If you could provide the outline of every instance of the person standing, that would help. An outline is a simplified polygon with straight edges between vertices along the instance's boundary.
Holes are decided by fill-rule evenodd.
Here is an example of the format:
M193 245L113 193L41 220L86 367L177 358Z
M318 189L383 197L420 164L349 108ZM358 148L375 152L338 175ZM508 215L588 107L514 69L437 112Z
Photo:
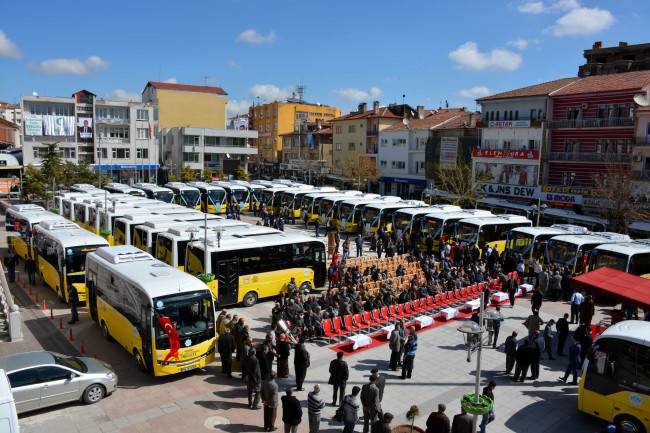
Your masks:
M288 341L288 337L285 333L281 333L276 343L277 347L277 359L278 377L283 378L287 378L289 375L289 364L288 360L290 355L291 347Z
M316 218L315 223L315 237L319 238L319 220L320 219Z
M231 333L230 328L224 328L224 334L219 337L217 347L218 345L218 351L220 355L222 363L222 373L227 375L228 378L232 378L232 355L235 351L236 347L236 343L234 337Z
M580 307L580 324L589 327L591 323L593 317L595 313L595 308L592 295L587 295L582 303Z
M397 371L397 366L400 360L401 353L402 343L398 328L399 324L396 324L390 335L389 342L389 347L391 354L389 364L389 369L393 371Z
M4 259L4 264L7 269L7 279L9 283L15 282L15 269L16 265L17 257L13 249L10 246L8 253Z
M516 355L518 347L517 335L518 335L516 331L513 331L511 336L507 337L505 344L505 348L504 346L506 357L506 373L510 374L512 370L515 365Z
M524 339L521 347L519 347L516 353L516 363L514 376L511 379L514 381L519 381L523 383L527 375L530 365L532 362L535 355L535 351L530 342L529 338ZM521 376L521 379L518 378Z
M67 323L73 324L79 321L78 312L77 310L79 298L77 289L72 283L68 288L68 299L71 306L71 320Z
M354 431L354 427L359 418L359 411L360 405L358 397L361 389L357 386L353 386L351 394L344 396L340 406L343 410L343 419L344 427L341 433L351 433Z
M285 428L285 433L297 433L300 424L302 420L303 412L299 400L293 395L293 391L291 388L287 388L286 395L281 397L283 412L282 420Z
M531 311L536 311L534 310L540 311L543 301L543 295L539 287L536 287L531 297Z
M357 257L359 257L363 256L363 238L361 234L362 233L358 233L356 239L355 237L356 251Z
M451 433L473 433L474 425L474 421L473 416L467 413L465 409L461 408L461 413L454 416L452 423Z
M349 370L347 362L343 360L343 352L338 352L336 359L331 361L329 368L330 377L328 383L333 386L333 396L332 405L336 406L337 402L337 396L339 396L338 401L342 401L345 394L346 384L349 377Z
M566 383L569 375L571 373L573 377L572 385L577 385L577 372L579 365L581 362L581 352L582 348L578 338L575 334L572 337L573 343L569 351L569 362L564 376L559 378L559 380Z
M487 424L491 423L495 419L494 404L493 405L491 410L487 413L482 416L482 420L479 427L480 429L480 433L485 433L486 428ZM483 388L483 396L489 397L492 401L494 403L494 394L493 392L496 386L496 382L492 380L487 386Z
M315 384L312 392L308 393L308 413L309 429L309 433L318 433L320 428L321 416L321 410L325 407L325 403L320 395L320 384Z
M379 418L382 412L381 405L379 398L379 390L375 383L375 378L371 376L368 383L364 384L361 389L361 395L360 397L363 408L364 422L363 433L368 433L378 416Z
M564 347L568 338L569 332L569 324L568 320L569 314L565 313L562 318L558 319L556 326L556 329L558 337L557 356L564 356Z
M438 411L431 413L426 422L426 433L450 433L451 429L450 421L446 414L444 413L446 409L446 405L442 404L438 404Z
M393 416L390 412L386 412L381 419L377 420L372 426L371 433L391 433L392 429L391 430L390 424L393 420Z
M518 286L516 279L515 279L513 275L507 282L507 291L511 308L514 308L513 307L515 303L515 297L517 292Z
M542 324L544 324L543 320L539 316L538 310L533 310L532 314L528 316L523 325L527 327L529 333L528 336L529 338L533 338L535 332L540 330Z
M538 329L530 340L534 351L534 355L532 359L530 364L531 374L530 379L537 380L539 376L540 360L545 349L544 339Z
M571 296L570 301L570 309L571 313L570 322L572 324L579 322L579 316L581 305L584 301L584 296L580 293L578 288L576 288Z
M294 348L295 351L294 356L294 366L296 373L296 385L297 391L304 391L303 384L306 377L307 370L310 365L310 355L305 347L305 341L301 338Z
M555 360L552 354L552 349L551 345L553 337L552 325L555 325L555 320L551 319L547 324L544 329L543 335L545 348L549 360Z
M260 409L259 403L260 401L261 377L261 371L258 358L256 356L255 350L251 348L248 352L247 355L242 357L241 363L243 379L246 384L248 393L248 404L250 409Z
M261 397L263 405L264 427L264 431L276 431L275 423L277 415L278 399L278 386L275 380L276 378L276 372L272 371L271 374L270 379L262 384L261 391Z
M416 354L417 348L417 342L413 334L410 334L407 336L408 340L404 347L404 354L402 370L401 379L411 378L414 365L414 359Z
M29 253L25 262L24 270L27 275L29 284L33 286L35 285L36 263L34 259L32 257Z
M379 396L380 404L383 400L383 398L385 387L386 381L385 377L381 376L377 368L371 370L371 377L375 377L375 384L377 387L379 391Z
M496 305L495 312L496 310L495 317L492 322L493 332L493 346L492 344L493 349L496 349L497 345L498 336L499 336L500 327L502 323L505 319L503 315L500 313L501 307Z

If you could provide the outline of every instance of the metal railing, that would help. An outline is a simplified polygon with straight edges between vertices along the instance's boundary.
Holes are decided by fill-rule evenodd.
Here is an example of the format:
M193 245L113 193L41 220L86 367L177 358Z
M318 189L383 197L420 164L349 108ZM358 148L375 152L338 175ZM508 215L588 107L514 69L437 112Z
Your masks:
M600 154L594 153L585 153L563 152L550 152L548 160L551 161L568 161L591 162L610 162L627 163L632 161L633 156L629 154L601 153Z
M591 119L579 120L575 119L571 120L556 120L548 122L548 127L551 129L587 128L621 127L627 127L634 126L634 118L608 118L606 119Z

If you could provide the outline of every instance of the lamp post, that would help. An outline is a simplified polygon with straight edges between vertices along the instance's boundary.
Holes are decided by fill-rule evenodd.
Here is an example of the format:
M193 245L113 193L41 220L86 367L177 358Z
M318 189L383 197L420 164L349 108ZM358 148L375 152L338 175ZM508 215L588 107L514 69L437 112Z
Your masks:
M484 328L472 321L467 321L457 329L463 334L465 343L468 348L467 362L471 362L471 353L473 348L477 347L477 354L475 386L475 391L472 402L470 397L469 402L478 406L480 399L481 363L482 347L482 341ZM484 298L482 295L480 298L479 323L483 324L484 310ZM474 415L474 431L476 431L478 414L471 411L466 411ZM465 399L464 397L460 404L464 404Z
M539 205L533 204L531 207L534 213L537 213L536 220L536 226L539 226L540 222L540 214L544 213L548 206L545 204L541 204L541 199L538 199L538 201Z
M220 249L220 242L223 232L225 232L225 228L223 227L218 226L211 229L216 233L218 249L219 247Z

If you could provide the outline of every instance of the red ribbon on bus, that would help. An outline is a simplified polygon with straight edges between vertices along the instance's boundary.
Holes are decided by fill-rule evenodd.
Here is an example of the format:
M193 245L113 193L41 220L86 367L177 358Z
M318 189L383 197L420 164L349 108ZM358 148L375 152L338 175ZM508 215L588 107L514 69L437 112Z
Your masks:
M178 334L175 327L169 319L169 318L162 316L158 318L158 322L169 338L170 344L170 350L166 357L164 358L163 362L165 362L173 356L178 362L179 358L178 351L180 347L180 343Z

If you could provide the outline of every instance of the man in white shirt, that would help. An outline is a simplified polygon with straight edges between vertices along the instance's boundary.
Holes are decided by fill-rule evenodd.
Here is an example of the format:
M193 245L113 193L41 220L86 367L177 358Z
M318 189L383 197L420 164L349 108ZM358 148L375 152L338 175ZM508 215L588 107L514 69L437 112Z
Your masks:
M584 296L580 293L578 289L576 288L570 299L571 317L570 324L579 323L579 313L581 305L584 301Z

